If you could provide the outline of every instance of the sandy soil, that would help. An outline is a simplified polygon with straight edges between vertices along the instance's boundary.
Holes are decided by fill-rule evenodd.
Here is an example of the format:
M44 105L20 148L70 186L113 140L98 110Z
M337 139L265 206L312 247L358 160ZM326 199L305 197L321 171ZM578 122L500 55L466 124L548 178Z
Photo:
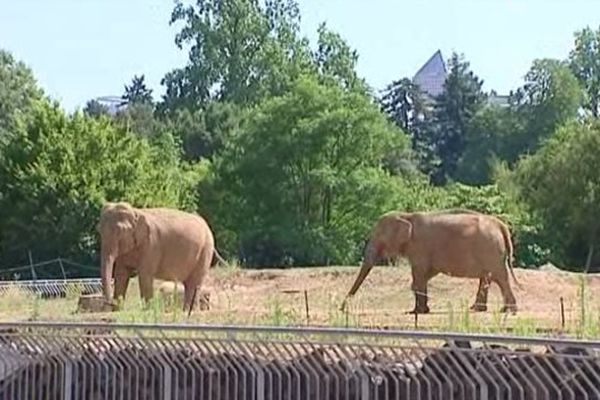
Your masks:
M338 267L250 270L213 269L205 287L211 297L211 306L209 311L196 311L190 319L176 307L142 309L135 280L131 283L124 311L110 313L76 314L77 298L33 301L30 296L0 296L0 320L29 319L45 320L50 319L88 320L109 319L122 321L232 323L257 324L351 326L391 328L415 328L415 317L405 313L413 308L414 298L410 288L410 270L408 266L382 267L374 268L355 297L350 301L347 314L338 310L342 300L355 277L359 267ZM563 298L565 330L573 331L580 325L583 303L587 328L594 336L596 327L600 330L600 308L596 299L600 298L600 276L570 273L566 272L516 269L515 273L524 290L512 285L520 309L516 315L499 314L502 301L498 287L494 284L490 289L488 312L476 313L467 311L474 299L479 281L439 275L430 281L429 290L431 314L418 315L417 328L489 332L511 330L520 333L529 333L562 330L561 302ZM583 286L585 302L580 301Z

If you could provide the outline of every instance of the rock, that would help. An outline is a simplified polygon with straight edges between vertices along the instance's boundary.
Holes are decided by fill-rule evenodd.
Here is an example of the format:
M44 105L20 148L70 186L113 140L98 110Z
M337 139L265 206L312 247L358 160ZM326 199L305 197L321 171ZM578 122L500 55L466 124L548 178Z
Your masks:
M282 274L278 272L272 271L252 271L247 274L248 278L252 279L253 280L273 280L277 278L282 276Z
M90 295L80 295L78 303L77 312L110 312L114 310L114 306L106 301L102 294L92 294Z
M167 281L163 281L155 284L155 290L165 306L170 307L176 306L180 307L183 303L184 294L183 285L177 282Z
M558 268L553 264L549 262L547 263L542 265L537 269L540 271L551 272L558 273L562 273L566 272Z
M209 310L210 308L210 292L200 290L197 294L197 300L200 310Z
M180 307L183 305L184 295L184 285L178 282L168 281L164 281L155 285L155 288L166 306L171 307ZM210 310L210 292L204 290L200 290L196 293L195 306L199 307L200 310Z

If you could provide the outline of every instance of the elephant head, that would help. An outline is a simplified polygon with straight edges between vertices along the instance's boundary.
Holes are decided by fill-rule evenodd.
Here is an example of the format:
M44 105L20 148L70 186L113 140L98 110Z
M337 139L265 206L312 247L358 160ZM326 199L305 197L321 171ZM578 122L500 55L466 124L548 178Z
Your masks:
M111 302L111 280L115 261L119 255L126 254L144 245L149 239L150 228L146 217L141 211L124 202L118 203L109 203L102 208L99 222L97 228L101 237L101 272L103 291L105 297L107 301Z
M358 290L376 262L382 259L389 258L394 258L405 254L406 248L412 237L413 231L413 227L410 215L398 212L390 212L382 216L377 222L371 232L368 243L365 247L363 261L358 275L354 283L345 298L341 308L345 307L346 301L349 297L353 296Z

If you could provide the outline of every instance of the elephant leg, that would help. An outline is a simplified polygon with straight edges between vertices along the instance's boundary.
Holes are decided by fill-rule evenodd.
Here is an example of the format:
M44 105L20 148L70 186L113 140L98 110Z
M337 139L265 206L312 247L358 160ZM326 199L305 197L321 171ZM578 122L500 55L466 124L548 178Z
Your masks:
M188 280L183 283L184 285L184 295L183 308L184 312L187 311L193 310L197 299L198 293L196 292L200 290L200 285L198 285L194 282Z
M195 291L199 291L207 275L213 256L212 251L205 251L202 252L198 262L197 266L190 276L183 282L184 286L184 300L183 309L184 311L193 310L198 295Z
M117 302L121 301L120 300L124 301L130 278L130 273L128 269L122 266L118 265L115 268L114 276L115 286L113 298Z
M139 273L138 276L140 294L142 299L147 303L152 299L153 295L153 275L146 273Z
M412 287L415 297L415 308L411 311L407 313L412 314L426 314L430 312L428 305L427 284L429 280L437 274L437 272L433 272L430 268L425 269L419 268L412 268L412 276L413 280Z
M505 268L501 268L501 272L495 273L492 276L492 280L497 283L500 288L502 295L504 304L500 311L504 313L509 312L516 313L517 309L516 300L509 283L509 277L507 272Z
M470 308L471 310L476 311L487 311L487 306L488 292L490 284L490 279L487 275L479 279L479 285L476 297L475 302Z
M150 252L147 252L142 256L137 268L140 296L146 304L153 298L153 283L154 277L159 266L159 261L157 255Z

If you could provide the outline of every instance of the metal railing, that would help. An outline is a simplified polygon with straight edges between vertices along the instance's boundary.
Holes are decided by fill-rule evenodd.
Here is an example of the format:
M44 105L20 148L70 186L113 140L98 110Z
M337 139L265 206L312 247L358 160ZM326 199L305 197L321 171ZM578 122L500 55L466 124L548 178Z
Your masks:
M0 399L250 399L254 400L279 399L594 399L600 399L600 342L531 338L397 331L377 331L354 329L171 325L150 325L29 322L25 323L0 323Z
M56 279L34 280L8 281L0 281L0 295L4 294L13 289L38 295L42 298L66 297L70 290L78 294L86 294L101 293L102 289L101 278L83 278L81 279Z

